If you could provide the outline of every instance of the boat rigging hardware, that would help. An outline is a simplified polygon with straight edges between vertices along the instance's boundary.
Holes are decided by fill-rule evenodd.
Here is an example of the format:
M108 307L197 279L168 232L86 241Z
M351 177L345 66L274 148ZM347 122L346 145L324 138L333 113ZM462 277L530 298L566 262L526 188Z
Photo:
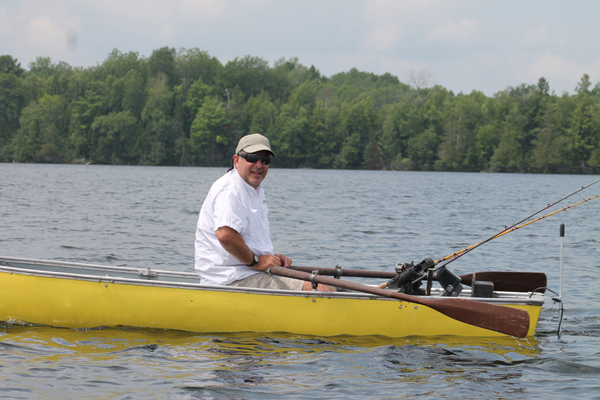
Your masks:
M535 292L542 289L547 290L551 292L557 296L552 298L553 304L553 306L555 302L559 304L559 321L557 331L557 335L560 340L561 332L561 327L564 314L564 302L559 294L552 290L547 287L540 287L531 292L529 298L531 298Z
M312 286L312 290L315 291L317 290L318 282L315 281L315 277L319 274L318 270L313 270L309 278Z
M420 288L422 278L430 268L436 265L432 258L427 258L415 265L414 262L408 263L398 263L395 268L397 275L388 281L385 286L391 289L400 289L397 291L407 294L423 295L427 292Z
M335 266L335 274L334 278L336 279L340 279L343 274L343 270L341 264L340 266L339 264Z
M429 296L431 295L432 283L433 285L434 268L429 268L427 271L427 282L426 295Z
M138 275L142 277L146 277L146 279L150 279L153 277L157 277L158 275L156 272L152 271L150 267L145 267L147 268L138 270Z
M453 273L444 266L442 266L437 272L438 281L444 289L442 296L446 296L457 297L462 291L464 287L460 284L461 278Z

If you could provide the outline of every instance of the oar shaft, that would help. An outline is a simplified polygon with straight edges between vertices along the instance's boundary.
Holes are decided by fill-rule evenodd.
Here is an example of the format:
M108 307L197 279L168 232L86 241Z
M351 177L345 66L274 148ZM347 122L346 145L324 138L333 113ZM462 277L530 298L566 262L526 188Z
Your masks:
M460 322L501 333L522 338L527 335L529 328L529 314L523 310L507 307L494 305L477 301L452 298L442 299L433 299L408 295L390 290L386 290L343 280L315 275L280 267L271 267L268 271L272 274L344 288L356 291L418 304L426 306Z
M307 266L298 266L292 265L291 269L308 273L310 273L317 270L320 275L332 276L337 277L354 277L371 278L390 279L396 276L398 274L394 272L380 271L373 271L352 269L340 268L313 267Z

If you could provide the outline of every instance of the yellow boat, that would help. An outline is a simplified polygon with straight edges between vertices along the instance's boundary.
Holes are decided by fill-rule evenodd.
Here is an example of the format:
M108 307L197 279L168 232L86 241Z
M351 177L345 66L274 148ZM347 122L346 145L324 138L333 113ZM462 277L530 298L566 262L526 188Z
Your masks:
M343 335L360 336L381 335L390 337L454 335L468 337L506 336L501 333L463 322L418 301L401 300L353 291L327 292L307 292L201 285L197 274L191 273L107 266L55 261L0 257L0 321L15 324L39 324L63 328L130 327L167 329L206 333L259 332L283 332L319 336L332 336ZM545 297L542 293L495 292L491 298L472 297L471 290L464 289L458 297L442 297L442 289L433 289L426 301L463 302L476 302L469 304L500 306L523 310L529 318L526 337L534 334Z

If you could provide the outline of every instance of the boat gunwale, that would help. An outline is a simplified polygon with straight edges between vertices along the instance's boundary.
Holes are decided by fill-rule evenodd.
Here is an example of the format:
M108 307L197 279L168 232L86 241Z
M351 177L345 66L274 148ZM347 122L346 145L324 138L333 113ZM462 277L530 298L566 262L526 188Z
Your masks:
M301 291L255 288L215 285L169 281L144 278L129 278L113 276L89 275L72 272L44 271L11 266L2 264L11 262L46 266L65 267L86 270L140 274L145 268L120 267L60 261L7 257L0 257L0 272L42 277L96 282L101 283L121 284L179 289L217 291L225 292L312 298L363 299L404 302L401 300L379 296L373 294L357 292L333 292ZM513 305L525 305L542 306L546 297L542 293L494 292L499 297L489 298L475 298L468 296L453 297L435 296L426 296L431 299L450 299L454 298L466 300L483 302L492 304ZM171 277L199 278L196 273L181 272L149 269L153 273L166 278ZM470 289L464 292L469 293Z

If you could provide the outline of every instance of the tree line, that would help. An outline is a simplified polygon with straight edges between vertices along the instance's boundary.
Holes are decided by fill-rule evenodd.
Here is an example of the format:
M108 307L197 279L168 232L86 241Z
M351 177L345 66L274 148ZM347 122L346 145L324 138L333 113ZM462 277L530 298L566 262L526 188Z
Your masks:
M224 64L203 50L164 47L153 51L150 57L141 57L135 52L123 53L114 49L103 63L90 67L74 67L64 62L53 63L49 57L39 57L25 69L10 55L0 56L0 162L208 166L228 166L240 136L257 132L269 136L277 156L274 166L291 168L319 168L557 173L598 173L600 169L600 83L593 86L588 75L583 75L573 94L551 92L549 82L542 77L537 83L505 88L490 98L479 91L455 94L439 85L431 85L428 72L411 73L405 83L389 73L378 75L353 69L326 78L314 66L306 67L295 58L278 60L271 66L263 58L248 56L236 58Z

